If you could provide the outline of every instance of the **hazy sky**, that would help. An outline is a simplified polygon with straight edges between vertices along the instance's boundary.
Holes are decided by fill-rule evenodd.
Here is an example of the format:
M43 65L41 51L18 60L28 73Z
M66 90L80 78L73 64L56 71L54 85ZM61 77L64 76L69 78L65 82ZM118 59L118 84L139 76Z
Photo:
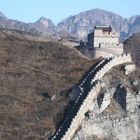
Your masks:
M26 22L34 22L42 16L52 19L52 20L55 24L59 22L63 19L71 15L73 15L78 14L78 13L83 11L97 8L114 12L125 17L129 17L133 15L140 15L140 0L0 0L0 11L4 13L7 17L18 20Z

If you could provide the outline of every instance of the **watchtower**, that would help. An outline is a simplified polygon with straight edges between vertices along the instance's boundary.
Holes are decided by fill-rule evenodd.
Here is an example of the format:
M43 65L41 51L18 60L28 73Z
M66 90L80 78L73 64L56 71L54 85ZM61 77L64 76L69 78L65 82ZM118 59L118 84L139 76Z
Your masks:
M115 47L119 46L120 42L119 44L119 34L112 31L112 28L109 26L95 26L94 30L92 30L94 31L88 34L88 46L91 47L105 48L108 47Z

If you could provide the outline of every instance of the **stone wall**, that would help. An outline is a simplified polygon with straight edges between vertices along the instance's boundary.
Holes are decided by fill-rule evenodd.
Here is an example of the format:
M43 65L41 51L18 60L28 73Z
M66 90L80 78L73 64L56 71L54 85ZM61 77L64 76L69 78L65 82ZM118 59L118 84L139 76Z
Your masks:
M121 55L116 56L113 58L105 59L95 66L87 75L80 84L79 86L81 90L81 92L79 96L77 98L70 112L60 127L51 139L54 140L59 140L57 139L66 140L71 140L74 134L78 128L85 116L85 113L92 109L93 100L96 98L100 90L101 86L100 82L99 81L111 68L117 65L125 63L132 63L131 56L128 54L123 54Z
M110 57L112 57L116 55L124 53L123 52L123 47L110 47L106 48L94 48L93 54L94 52L93 56L95 59L101 57L101 56L105 58Z
M92 80L92 82L93 82L98 79L102 78L105 74L106 73L110 70L113 66L122 64L126 63L130 62L128 63L133 63L132 58L131 60L131 55L129 54L121 54L123 55L118 55L116 56L108 63L102 68L100 69L96 75Z

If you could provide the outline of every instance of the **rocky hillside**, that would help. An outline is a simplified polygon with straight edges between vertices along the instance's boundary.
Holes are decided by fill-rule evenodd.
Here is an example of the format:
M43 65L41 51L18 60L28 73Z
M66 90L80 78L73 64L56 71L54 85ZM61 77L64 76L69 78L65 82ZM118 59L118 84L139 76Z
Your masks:
M28 25L30 28L35 30L42 35L55 35L57 32L56 26L54 24L51 20L44 17L42 17L34 23L29 23Z
M140 16L134 16L130 18L126 19L121 16L114 13L99 9L95 9L87 11L78 14L78 15L71 16L65 19L58 24L58 31L60 31L64 30L77 36L80 38L85 38L90 31L93 30L94 26L97 25L110 25L113 29L115 31L119 32L121 36L122 39L124 39L129 36L133 34L133 33L140 32L140 27L139 29L140 23Z
M110 25L113 29L115 31L119 32L122 40L126 39L134 33L140 32L140 16L134 16L126 19L121 16L111 12L99 9L92 9L94 10L85 11L73 16L71 16L65 19L58 23L58 24L56 27L54 24L51 20L44 17L42 17L34 23L25 23L7 18L3 13L0 13L0 28L8 28L13 29L20 30L33 33L39 35L46 35L58 37L62 37L66 38L70 36L74 37L75 38L84 39L86 38L88 33L93 29L95 25Z
M119 32L120 32L122 21L123 23L123 17L120 16L110 12L102 10L96 9L92 10L91 10L83 12L77 15L71 16L66 19L65 19L58 24L58 31L66 30L66 31L75 35L79 37L79 38L83 38L86 37L90 30L91 31L92 31L95 25L109 25L113 27L113 29Z
M125 52L131 53L133 59L135 63L139 68L140 66L140 33L136 33L138 34L135 34L129 38L124 42L124 48Z
M19 30L31 33L38 35L53 35L57 32L56 29L56 28L52 21L49 19L42 17L34 23L26 23L19 21L7 18L3 13L0 13L0 28L6 28L10 29Z
M65 107L66 107L69 102L69 98L68 94L71 90L72 87L76 85L81 78L84 72L89 69L90 66L96 62L94 61L88 60L83 57L76 49L61 45L56 42L51 42L32 36L23 32L19 32L7 30L0 30L0 140L37 140L41 139L44 140L48 138L54 131L63 117Z

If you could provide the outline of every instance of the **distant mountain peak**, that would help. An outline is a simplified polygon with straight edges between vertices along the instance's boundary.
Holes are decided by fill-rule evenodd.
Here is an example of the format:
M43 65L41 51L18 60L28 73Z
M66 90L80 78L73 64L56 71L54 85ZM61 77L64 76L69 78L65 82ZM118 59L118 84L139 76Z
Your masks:
M40 21L42 21L51 20L45 17L41 17L37 20Z
M0 18L7 19L7 18L1 11L0 14Z
M50 21L52 20L44 17L40 17L36 22L36 23L41 24L47 27L51 25L54 25L52 21Z
M120 33L121 26L124 19L119 15L116 14L109 11L98 9L93 9L85 11L73 16L71 16L63 20L59 23L58 24L57 28L59 32L63 31L63 30L67 32L75 35L80 39L86 39L87 35L90 31L94 29L94 26L99 25L110 25L113 29L113 30L118 32Z

